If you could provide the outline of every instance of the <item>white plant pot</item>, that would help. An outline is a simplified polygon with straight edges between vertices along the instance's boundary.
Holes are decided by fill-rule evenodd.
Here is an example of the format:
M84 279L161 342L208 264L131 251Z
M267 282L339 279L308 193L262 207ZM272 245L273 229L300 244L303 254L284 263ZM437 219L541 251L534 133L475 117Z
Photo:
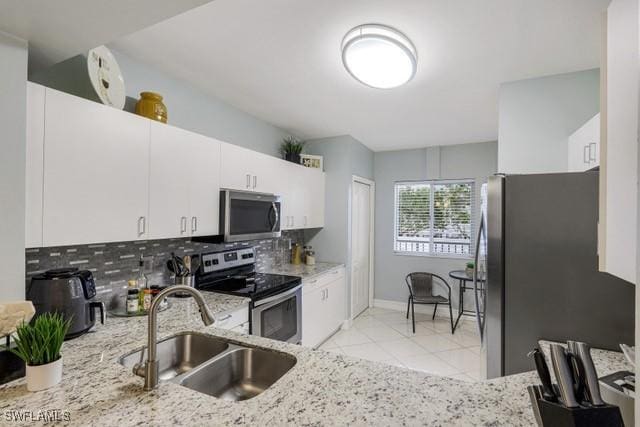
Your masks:
M61 381L62 377L63 358L61 357L57 361L44 365L32 366L26 365L26 373L27 387L28 391L38 391L46 389L56 385Z

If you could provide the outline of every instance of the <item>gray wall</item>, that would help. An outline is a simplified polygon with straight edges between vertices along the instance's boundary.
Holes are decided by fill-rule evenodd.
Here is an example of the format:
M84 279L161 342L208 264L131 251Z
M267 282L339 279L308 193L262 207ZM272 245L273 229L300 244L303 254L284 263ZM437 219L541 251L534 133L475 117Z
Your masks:
M28 50L26 42L0 32L0 122L2 149L0 161L0 259L3 263L3 270L0 276L0 301L24 300L25 253L25 176L26 154L26 91Z
M116 51L112 51L117 59L124 79L127 97L138 99L141 91L153 91L161 94L167 107L169 124L201 134L267 154L280 157L279 148L282 138L291 134L283 130L236 108L208 94L184 81L175 79L145 64ZM82 74L86 61L83 56L80 55L29 76L32 81L67 92L88 98L87 85L83 83ZM136 101L130 100L124 108L132 112Z
M589 70L505 83L500 87L498 170L503 173L533 173L566 172L568 159L567 150L568 136L599 112L599 69Z
M350 208L351 186L353 174L368 179L374 179L374 153L357 140L350 136L339 136L310 141L306 144L305 151L311 154L324 156L324 167L326 174L325 209L325 227L321 230L311 230L305 232L305 241L313 247L319 260L344 263L346 267L347 281L347 296L346 305L348 314L351 306L350 249Z
M375 153L375 180L376 184L375 223L375 298L380 300L397 301L406 303L408 292L404 279L407 273L418 271L424 271L436 273L448 280L454 291L454 307L458 305L457 284L448 279L448 272L455 269L464 269L468 259L420 256L396 255L393 250L394 198L394 185L396 181L430 179L457 179L472 178L476 180L476 191L475 212L479 211L480 185L491 175L497 172L497 156L498 148L496 142L479 143ZM468 308L472 308L472 300L468 297L464 300Z

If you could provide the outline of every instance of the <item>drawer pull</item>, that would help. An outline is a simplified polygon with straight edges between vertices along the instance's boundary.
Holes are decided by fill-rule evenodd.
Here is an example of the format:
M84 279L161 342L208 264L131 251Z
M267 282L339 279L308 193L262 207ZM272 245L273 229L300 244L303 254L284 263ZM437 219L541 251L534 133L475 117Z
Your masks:
M233 316L231 314L227 314L229 315L226 315L218 319L218 322L221 322L229 319Z

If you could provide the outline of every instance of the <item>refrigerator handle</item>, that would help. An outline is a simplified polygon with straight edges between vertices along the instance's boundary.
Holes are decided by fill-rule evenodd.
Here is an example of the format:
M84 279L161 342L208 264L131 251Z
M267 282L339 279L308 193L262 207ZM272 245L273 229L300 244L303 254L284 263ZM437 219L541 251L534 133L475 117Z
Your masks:
M474 296L476 317L481 343L483 342L483 333L484 327L482 318L480 314L480 308L478 288L478 267L480 243L485 225L484 221L484 217L481 215L477 238L476 241L474 259L473 280Z

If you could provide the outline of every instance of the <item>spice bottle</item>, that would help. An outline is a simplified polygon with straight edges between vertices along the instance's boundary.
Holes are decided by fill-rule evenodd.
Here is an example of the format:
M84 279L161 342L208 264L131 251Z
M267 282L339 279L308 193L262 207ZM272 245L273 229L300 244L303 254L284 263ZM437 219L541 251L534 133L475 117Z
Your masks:
M137 314L139 311L139 294L138 289L134 288L129 288L127 293L126 306L126 310L127 314Z

